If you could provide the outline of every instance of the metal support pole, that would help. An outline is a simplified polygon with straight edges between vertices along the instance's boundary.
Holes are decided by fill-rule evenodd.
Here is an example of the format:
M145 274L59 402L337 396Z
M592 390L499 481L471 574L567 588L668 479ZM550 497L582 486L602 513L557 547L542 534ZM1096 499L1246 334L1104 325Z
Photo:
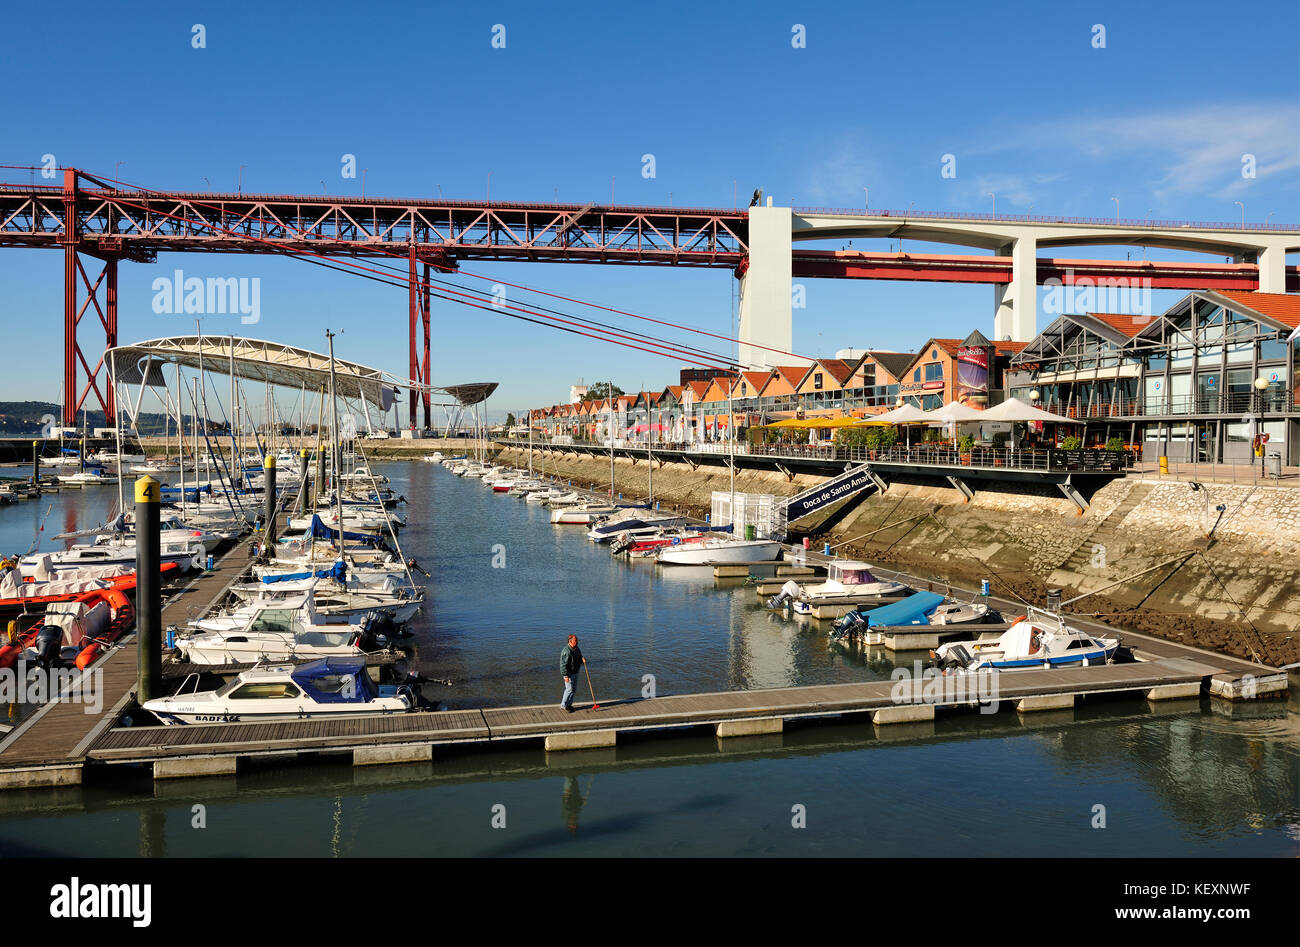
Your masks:
M159 508L160 488L158 480L145 476L135 482L136 590L135 602L137 641L137 700L141 703L163 695L161 666L162 648Z
M423 429L432 430L431 417L431 299L430 265L426 262L423 267L422 306L423 332L423 370L422 377Z
M104 263L107 277L106 284L105 327L106 332L105 349L110 350L117 346L118 307L118 261L116 257L111 257ZM105 398L106 424L117 428L115 401L115 380L110 369Z
M32 475L31 482L33 487L38 486L40 477L40 462L41 458L40 447L40 442L33 439L32 446Z
M79 235L76 206L77 200L77 172L66 168L64 175L63 198L65 215L63 241L64 247L64 364L62 424L66 427L76 424L77 385L76 381L77 321L76 301L77 297L77 246Z
M417 260L415 246L413 242L408 248L408 310L409 332L409 376L413 383L409 393L409 422L411 431L415 431L419 394L417 382L420 376L420 364L417 347L417 319L420 295L417 277Z
M265 506L265 521L263 540L269 556L275 540L276 528L276 520L278 512L277 493L277 477L276 458L274 454L267 454L263 462Z

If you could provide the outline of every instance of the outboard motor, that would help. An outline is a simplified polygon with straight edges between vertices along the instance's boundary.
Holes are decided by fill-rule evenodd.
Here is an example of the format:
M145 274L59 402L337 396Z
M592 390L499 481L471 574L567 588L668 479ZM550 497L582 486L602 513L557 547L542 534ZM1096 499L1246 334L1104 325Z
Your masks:
M38 634L35 649L39 665L44 668L49 668L60 659L63 629L57 625L44 624Z
M617 555L621 554L633 545L631 535L627 532L622 532L611 543L610 549L613 555Z
M786 603L790 601L798 595L801 590L799 584L791 580L784 584L781 588L778 594L770 598L768 602L768 608L775 610L782 609Z
M973 661L973 656L962 644L954 644L945 649L943 656L936 653L933 665L941 671L966 669Z
M853 610L833 622L830 637L838 639L859 633L867 629L867 620L861 611Z

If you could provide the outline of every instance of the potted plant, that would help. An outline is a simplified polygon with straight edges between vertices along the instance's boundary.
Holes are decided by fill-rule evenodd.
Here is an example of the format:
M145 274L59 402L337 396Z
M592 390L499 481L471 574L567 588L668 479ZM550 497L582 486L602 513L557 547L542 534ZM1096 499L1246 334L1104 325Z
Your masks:
M973 435L968 434L960 437L958 441L957 446L960 456L960 462L964 465L970 465L972 452L974 447L974 439Z

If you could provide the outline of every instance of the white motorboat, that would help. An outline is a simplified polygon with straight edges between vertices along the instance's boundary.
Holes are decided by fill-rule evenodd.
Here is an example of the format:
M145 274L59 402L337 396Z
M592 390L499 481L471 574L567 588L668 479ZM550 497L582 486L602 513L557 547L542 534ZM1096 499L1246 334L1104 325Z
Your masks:
M51 574L94 567L134 568L136 561L136 540L113 539L88 545L74 545L67 550L25 556L19 559L19 568L28 569L42 568ZM178 541L163 541L160 545L160 562L176 563L182 571L202 567L206 554L203 544L183 539Z
M421 459L425 462L432 463L441 463L444 459L444 455L440 452L435 451L431 454L426 455Z
M146 702L142 707L156 716L165 725L209 724L351 717L404 713L418 706L418 694L409 686L376 686L371 682L362 658L329 658L302 664L260 666L244 671L215 691L183 693ZM181 690L198 684L197 673L182 683Z
M341 475L338 479L342 482L357 485L371 486L372 483L387 484L389 481L387 477L381 474L372 474L368 466L362 465L355 468L352 472Z
M1113 658L1119 646L1118 638L1095 637L1066 624L1060 616L1036 609L1030 609L1029 614L1022 617L997 638L974 641L952 642L942 645L933 652L938 668L971 671L991 669L1047 668L1106 664Z
M601 517L617 512L617 508L612 505L600 504L579 504L553 509L550 515L550 523L555 524L571 524L588 525Z
M967 625L977 624L987 620L990 610L985 602L958 602L933 592L918 591L904 599L888 604L857 608L834 621L830 636L834 638L867 633L873 628L893 626L925 625L957 629L947 635L962 633Z
M668 528L684 525L687 519L682 515L661 513L645 509L634 509L628 508L601 519L592 524L588 532L588 540L599 543L608 542L623 534L631 536L651 535Z
M176 645L185 659L196 664L214 665L361 655L377 643L368 639L369 618L328 619L316 611L312 594L308 592L292 599L260 601L226 615L190 622L191 632L177 639Z
M778 559L782 552L782 544L774 540L741 540L713 538L694 543L663 546L656 552L656 560L663 564L690 565L741 564L751 562L764 562Z
M57 476L58 481L63 485L80 487L102 485L114 483L116 479L102 475L97 470L86 469L73 474Z
M826 582L804 585L792 582L786 584L769 603L769 607L779 608L788 600L796 614L810 614L813 608L823 604L852 604L880 599L885 596L898 596L908 592L910 587L900 582L875 579L868 563L852 560L840 560L827 563L828 577Z
M376 612L386 614L397 625L404 625L418 612L423 603L424 589L398 586L390 591L378 588L366 589L358 583L351 587L346 580L338 582L327 576L308 575L300 578L265 576L258 582L236 584L230 588L230 594L245 606L267 602L284 602L297 599L307 592L311 592L315 609L322 615L337 617L361 617Z
M591 502L591 498L575 491L560 492L558 496L554 496L549 498L544 501L546 506L551 509L555 509L565 507L576 506Z

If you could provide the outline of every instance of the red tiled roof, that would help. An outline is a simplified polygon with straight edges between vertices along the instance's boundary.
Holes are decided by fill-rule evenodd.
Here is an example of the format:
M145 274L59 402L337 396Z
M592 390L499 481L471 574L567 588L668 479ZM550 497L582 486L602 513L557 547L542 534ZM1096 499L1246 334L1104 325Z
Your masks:
M692 381L687 384L693 394L695 400L698 401L710 386L710 382L706 381Z
M996 352L1000 354L1008 354L1013 355L1018 353L1030 343L1026 342L1019 342L1003 341L994 343Z
M852 374L853 370L854 364L841 359L819 359L818 363L822 365L836 380L842 386Z
M1219 295L1227 298L1233 302L1246 307L1260 314L1282 323L1293 329L1300 325L1300 294L1250 292L1234 290L1218 290Z
M1134 337L1143 329L1151 324L1154 318L1148 315L1093 312L1088 312L1087 315L1100 321L1130 338Z
M760 372L752 371L745 371L740 374L743 378L754 391L759 391L770 378L770 371L764 371Z
M806 374L808 370L808 366L778 366L772 370L779 374L786 382L792 386L797 386Z

